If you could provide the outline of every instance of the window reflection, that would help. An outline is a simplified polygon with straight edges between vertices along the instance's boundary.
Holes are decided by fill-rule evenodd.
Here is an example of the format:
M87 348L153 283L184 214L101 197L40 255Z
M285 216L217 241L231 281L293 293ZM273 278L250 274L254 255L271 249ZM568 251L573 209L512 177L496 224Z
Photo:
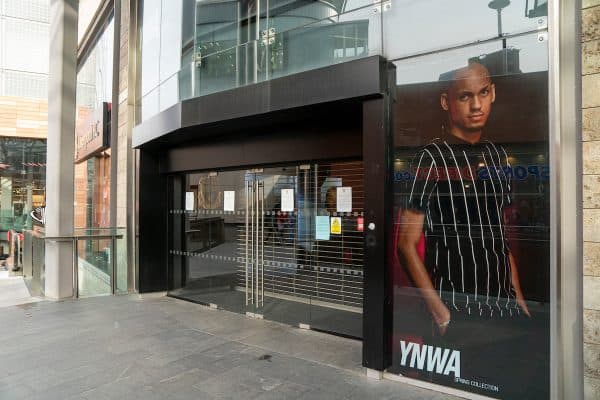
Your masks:
M501 37L506 37L547 28L547 19L543 12L543 7L538 7L536 13L531 13L535 2L541 5L537 0L529 0L528 10L524 0L503 1L457 0L453 1L433 0L418 1L408 0L394 0L391 9L383 14L384 48L384 56L391 60L428 52L460 46Z
M77 135L92 128L84 126L97 117L99 122L105 102L109 110L112 99L113 45L113 36L114 24L112 18L79 69L77 76L76 107ZM74 195L75 211L75 227L79 228L90 227L105 227L110 225L109 215L110 207L110 149L95 153L90 158L79 161L75 164L75 191ZM103 134L103 122L98 123L100 127L98 133Z
M46 140L40 139L30 139L6 137L0 137L0 224L2 231L11 230L21 232L26 229L31 229L32 224L30 214L33 209L45 205L45 178L46 156Z

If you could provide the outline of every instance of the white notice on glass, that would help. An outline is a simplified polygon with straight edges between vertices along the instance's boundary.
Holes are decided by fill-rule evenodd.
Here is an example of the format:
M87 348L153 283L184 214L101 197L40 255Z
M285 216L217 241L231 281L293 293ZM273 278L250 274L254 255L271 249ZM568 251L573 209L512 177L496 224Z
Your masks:
M286 212L293 212L294 210L294 189L281 189L281 211Z
M337 187L337 199L336 204L337 212L352 212L352 187Z
M235 191L224 191L224 211L235 211Z
M194 201L195 197L194 192L186 192L185 201L185 210L188 211L194 211L195 207Z

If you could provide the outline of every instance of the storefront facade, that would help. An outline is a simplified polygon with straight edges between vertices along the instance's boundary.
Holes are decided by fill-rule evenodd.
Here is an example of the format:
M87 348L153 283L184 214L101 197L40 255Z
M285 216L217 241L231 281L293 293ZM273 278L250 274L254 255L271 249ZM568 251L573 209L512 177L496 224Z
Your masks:
M180 2L181 9L155 1L141 7L141 101L133 145L140 149L139 211L139 291L167 290L168 294L215 307L364 339L363 365L371 369L469 393L501 398L550 397L552 234L552 180L549 102L549 40L547 3L535 2L524 7L506 2L446 4L277 4ZM467 29L454 29L461 17L472 20ZM423 25L419 16L429 16L431 24ZM159 233L157 220L167 224Z
M211 2L146 0L129 7L129 26L120 25L121 40L131 40L127 68L137 62L137 73L124 72L122 57L118 93L111 98L134 128L130 143L136 148L135 217L126 223L135 226L133 287L141 293L157 291L208 306L363 340L363 364L370 373L474 398L560 398L581 389L581 245L580 208L563 204L581 204L579 117L572 112L579 103L576 53L571 42L578 40L575 8L554 2L382 2L304 3L286 2ZM127 123L119 115L118 130Z

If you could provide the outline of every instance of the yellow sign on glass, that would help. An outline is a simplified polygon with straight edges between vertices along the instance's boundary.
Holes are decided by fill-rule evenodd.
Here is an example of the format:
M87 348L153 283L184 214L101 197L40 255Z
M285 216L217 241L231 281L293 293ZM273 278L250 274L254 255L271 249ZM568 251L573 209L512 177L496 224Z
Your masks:
M342 228L341 217L332 217L331 220L331 234L341 234L342 232Z

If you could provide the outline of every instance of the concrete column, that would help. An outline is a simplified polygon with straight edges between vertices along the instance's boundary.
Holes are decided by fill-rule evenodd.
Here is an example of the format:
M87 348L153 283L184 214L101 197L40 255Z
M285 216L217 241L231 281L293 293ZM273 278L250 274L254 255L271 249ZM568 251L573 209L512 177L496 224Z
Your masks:
M75 112L78 16L78 0L50 0L50 37L49 60L47 165L46 170L46 237L73 235L74 209L74 169L73 158L74 150ZM69 242L47 241L45 255L45 295L50 298L59 299L72 296L72 263L73 245Z

